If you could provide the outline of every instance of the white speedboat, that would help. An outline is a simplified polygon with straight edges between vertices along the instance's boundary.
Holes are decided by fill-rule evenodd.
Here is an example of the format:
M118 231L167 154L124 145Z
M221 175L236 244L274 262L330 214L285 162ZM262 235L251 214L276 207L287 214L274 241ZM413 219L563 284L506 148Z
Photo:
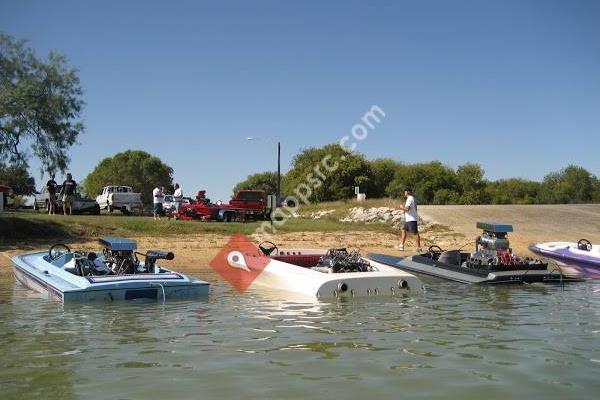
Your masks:
M73 252L64 244L53 245L48 251L28 253L13 257L15 279L25 286L41 293L47 298L63 302L76 301L153 299L160 300L208 295L209 284L205 282L171 270L156 264L156 260L173 260L174 253L155 250L150 250L145 253L136 252L137 245L134 241L122 238L104 237L99 240L103 246L102 255L91 252ZM143 261L139 260L138 256L142 257Z
M312 249L279 249L272 242L264 242L259 245L261 255L244 254L244 257L269 257L268 262L262 271L251 284L270 287L316 298L354 297L377 296L390 296L402 293L422 293L422 283L417 277L407 272L361 257L358 250L349 252L345 249L318 250Z

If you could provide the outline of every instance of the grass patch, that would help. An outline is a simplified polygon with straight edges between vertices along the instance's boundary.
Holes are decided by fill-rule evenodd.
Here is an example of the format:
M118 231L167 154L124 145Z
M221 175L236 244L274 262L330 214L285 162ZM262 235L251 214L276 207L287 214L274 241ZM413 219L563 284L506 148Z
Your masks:
M0 243L23 240L30 238L51 237L67 237L72 236L65 230L65 226L56 221L33 220L24 216L9 215L11 216L0 215Z
M151 217L112 215L89 216L85 215L64 216L60 215L50 215L32 212L11 212L0 214L0 245L5 246L24 241L46 239L95 239L101 236L148 237L160 237L211 234L231 235L235 233L250 235L265 222L230 223L191 221L179 221L164 219L155 222ZM289 220L282 226L274 225L278 232L325 232L348 231L390 231L390 227L383 224L346 224L333 219L324 219L318 220L298 218Z

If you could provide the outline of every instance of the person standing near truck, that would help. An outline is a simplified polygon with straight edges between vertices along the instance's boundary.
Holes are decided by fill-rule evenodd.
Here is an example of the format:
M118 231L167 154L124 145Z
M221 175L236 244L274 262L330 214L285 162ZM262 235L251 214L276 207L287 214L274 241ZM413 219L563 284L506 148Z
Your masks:
M56 214L57 198L56 199L57 183L55 180L55 176L53 173L50 178L46 184L46 190L48 194L48 215Z
M160 220L163 212L163 206L164 192L157 185L153 190L152 194L153 196L153 210L154 220Z
M76 182L72 179L72 175L69 173L67 173L67 179L63 183L61 188L60 195L62 197L63 205L63 211L64 215L67 215L67 208L68 210L68 214L72 216L72 210L76 188L77 186Z
M174 183L174 191L173 198L175 205L175 210L178 214L183 200L183 193L181 188L178 183Z

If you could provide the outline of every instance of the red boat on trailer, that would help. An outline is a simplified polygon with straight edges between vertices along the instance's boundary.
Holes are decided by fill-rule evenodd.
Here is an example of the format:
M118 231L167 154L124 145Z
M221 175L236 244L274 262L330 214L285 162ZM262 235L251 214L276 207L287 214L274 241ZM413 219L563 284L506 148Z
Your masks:
M182 220L202 220L230 222L236 221L255 220L262 220L269 219L275 204L275 196L269 195L263 190L249 189L251 190L240 190L229 203L225 204L217 202L216 204L211 202L206 196L206 190L199 190L196 197L196 202L189 204L182 204L179 212L173 212L173 217Z

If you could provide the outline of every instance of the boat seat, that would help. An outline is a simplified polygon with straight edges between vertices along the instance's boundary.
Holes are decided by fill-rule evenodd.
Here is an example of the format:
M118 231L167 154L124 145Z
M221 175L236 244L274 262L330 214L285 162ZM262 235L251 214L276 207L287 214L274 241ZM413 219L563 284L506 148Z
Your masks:
M270 257L276 260L306 268L310 268L317 265L322 255L314 254L281 254Z
M449 250L442 252L438 260L440 262L457 266L461 266L461 254L459 250Z

